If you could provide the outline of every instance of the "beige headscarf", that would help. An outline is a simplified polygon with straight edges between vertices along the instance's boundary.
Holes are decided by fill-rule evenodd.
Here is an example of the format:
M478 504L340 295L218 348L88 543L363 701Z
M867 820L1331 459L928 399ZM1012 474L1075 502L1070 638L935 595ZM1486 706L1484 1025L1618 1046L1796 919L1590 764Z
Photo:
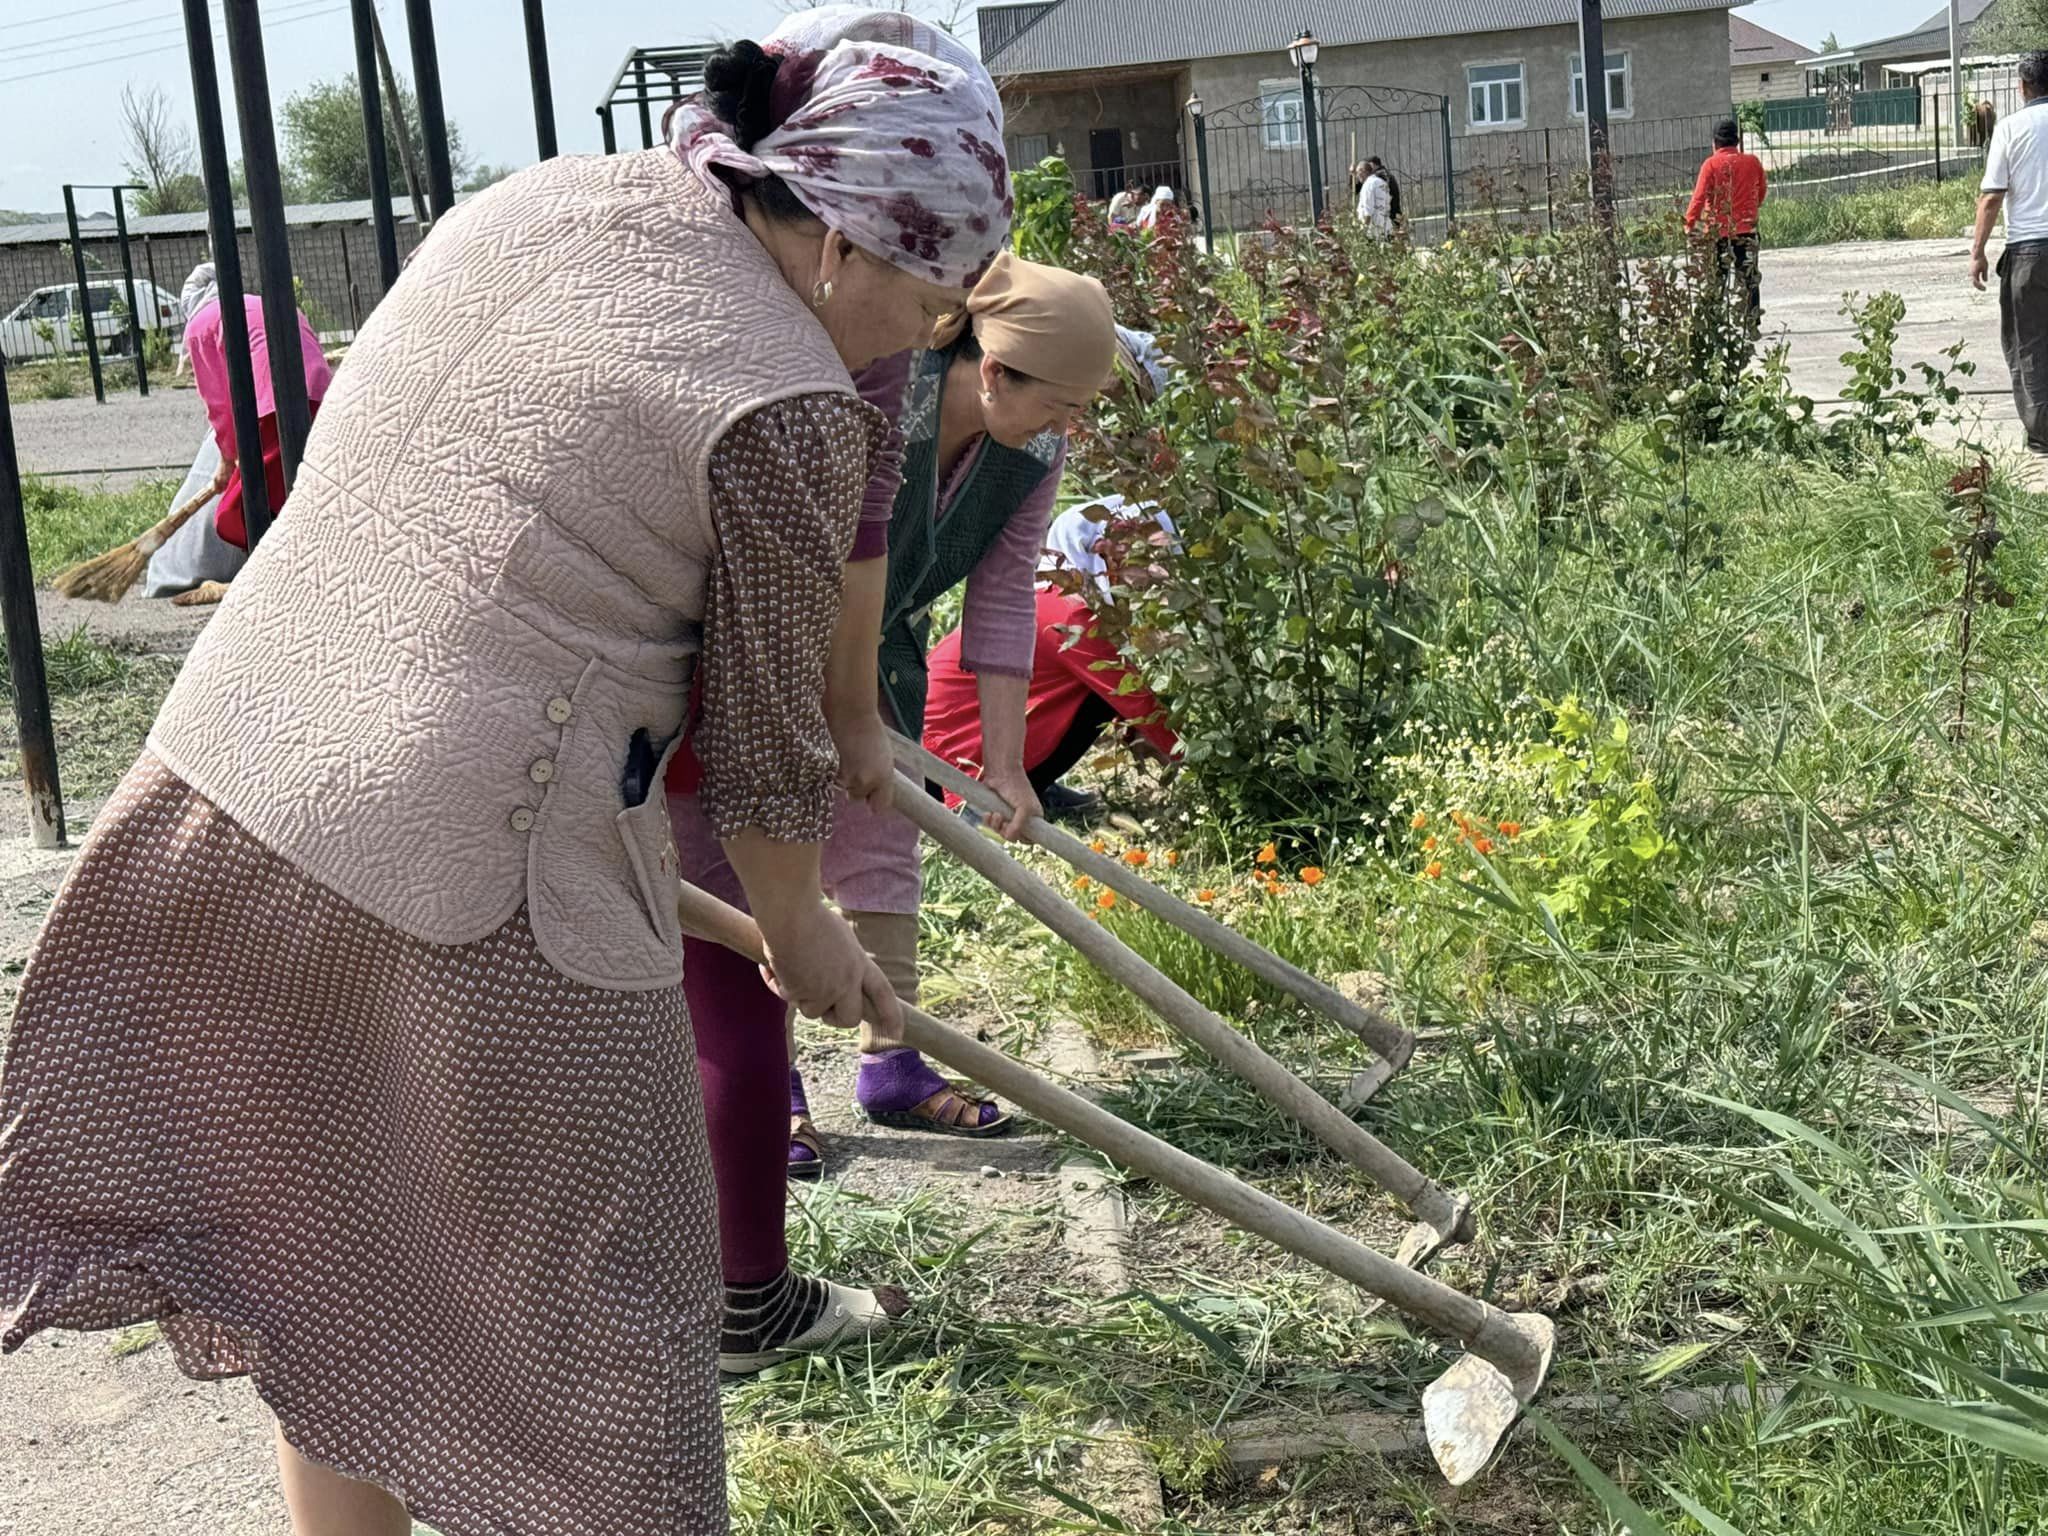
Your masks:
M1001 253L970 295L965 311L944 322L934 340L939 348L951 344L970 323L984 353L1024 376L1092 395L1107 385L1115 370L1118 345L1114 315L1108 295L1098 279L1024 260L1007 251Z

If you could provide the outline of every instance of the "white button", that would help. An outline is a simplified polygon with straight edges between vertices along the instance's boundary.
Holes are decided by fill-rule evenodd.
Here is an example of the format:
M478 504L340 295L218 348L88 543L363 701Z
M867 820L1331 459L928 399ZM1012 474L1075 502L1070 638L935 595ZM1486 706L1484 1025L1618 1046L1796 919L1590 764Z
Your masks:
M511 819L511 826L516 832L523 833L530 831L535 821L533 812L529 809L522 807L513 813Z
M571 719L572 707L569 700L563 697L557 697L550 700L546 707L547 718L553 723L558 725L566 723Z
M897 684L898 678L896 671L891 671L888 675L888 681L892 686Z
M539 758L530 766L529 775L533 782L540 784L549 784L554 776L555 766L551 759Z

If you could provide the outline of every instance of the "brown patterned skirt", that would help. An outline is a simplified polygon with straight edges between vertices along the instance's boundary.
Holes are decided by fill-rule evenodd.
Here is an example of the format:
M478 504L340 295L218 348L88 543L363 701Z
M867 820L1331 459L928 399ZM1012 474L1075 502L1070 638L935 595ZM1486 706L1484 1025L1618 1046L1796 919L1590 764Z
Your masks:
M102 815L38 938L0 1065L0 1343L10 1352L42 1328L102 1329L159 1319L189 1375L249 1374L297 1447L313 1460L388 1488L446 1536L691 1536L727 1530L715 1349L721 1312L714 1195L688 1018L680 989L635 995L581 987L546 965L522 914L477 944L434 947L380 924L263 849L151 755L142 757Z

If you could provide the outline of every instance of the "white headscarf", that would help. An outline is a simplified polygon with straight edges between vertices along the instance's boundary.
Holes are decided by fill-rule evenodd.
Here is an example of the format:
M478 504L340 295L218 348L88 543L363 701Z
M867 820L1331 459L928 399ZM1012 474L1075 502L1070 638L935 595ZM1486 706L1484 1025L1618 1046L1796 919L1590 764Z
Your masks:
M1000 99L980 61L942 30L898 11L836 5L789 16L761 45L766 52L783 56L771 98L779 125L743 150L700 96L672 110L667 128L673 150L701 178L713 183L718 167L748 179L779 178L810 211L868 253L923 278L965 290L973 286L1006 243L1013 210Z
M216 268L211 260L198 263L187 277L180 296L180 307L183 318L188 321L196 314L197 310L217 297Z
M1110 590L1106 561L1097 549L1107 524L1126 514L1127 500L1121 495L1112 495L1071 508L1057 516L1048 528L1039 569L1042 574L1069 570L1093 579L1105 594ZM1155 503L1147 502L1135 509L1136 513L1149 512L1170 540L1177 540L1177 532L1171 518Z
M1168 374L1154 335L1118 325L1115 330L1126 358L1144 373L1151 386L1151 398L1156 399L1165 392L1168 382Z

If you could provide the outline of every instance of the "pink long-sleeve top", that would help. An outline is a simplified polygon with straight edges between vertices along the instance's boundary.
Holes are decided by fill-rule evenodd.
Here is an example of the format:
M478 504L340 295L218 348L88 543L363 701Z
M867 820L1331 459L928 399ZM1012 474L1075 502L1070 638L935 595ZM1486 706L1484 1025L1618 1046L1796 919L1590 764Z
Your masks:
M217 299L202 306L187 322L183 338L191 361L195 385L205 406L213 434L225 457L233 458L236 450L221 306ZM275 414L276 408L260 297L245 294L243 299L249 332L258 417ZM306 391L309 401L323 400L333 376L316 334L303 313L297 314Z

